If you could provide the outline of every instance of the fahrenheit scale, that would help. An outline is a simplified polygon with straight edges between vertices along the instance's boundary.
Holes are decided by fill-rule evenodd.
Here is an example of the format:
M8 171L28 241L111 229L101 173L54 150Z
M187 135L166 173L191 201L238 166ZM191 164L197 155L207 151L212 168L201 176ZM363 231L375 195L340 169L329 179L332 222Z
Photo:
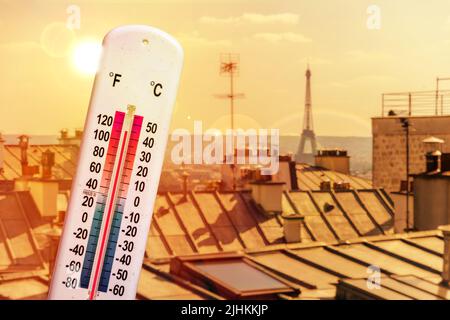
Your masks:
M67 214L50 287L49 299L134 299L144 255L167 139L169 126L182 66L183 52L177 41L164 32L148 26L124 26L112 30L103 40L103 54L95 81L80 150L77 171L73 182Z

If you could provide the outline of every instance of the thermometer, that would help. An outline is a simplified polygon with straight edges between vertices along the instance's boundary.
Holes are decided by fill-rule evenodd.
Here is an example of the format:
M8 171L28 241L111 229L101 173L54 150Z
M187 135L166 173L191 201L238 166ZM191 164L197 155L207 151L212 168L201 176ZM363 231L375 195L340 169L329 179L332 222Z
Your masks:
M135 299L142 264L167 141L168 131L182 66L183 52L177 41L166 33L148 26L123 26L113 30L104 37L102 57L95 80L80 149L77 170L72 186L70 199L49 292L49 299Z

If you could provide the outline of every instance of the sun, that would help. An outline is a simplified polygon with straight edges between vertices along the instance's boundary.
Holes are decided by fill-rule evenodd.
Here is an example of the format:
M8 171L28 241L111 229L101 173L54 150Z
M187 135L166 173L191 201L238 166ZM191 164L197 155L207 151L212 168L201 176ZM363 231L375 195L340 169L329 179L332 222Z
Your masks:
M73 63L76 69L80 72L87 75L94 75L97 71L102 48L101 43L93 41L85 41L77 44L74 48L72 58Z

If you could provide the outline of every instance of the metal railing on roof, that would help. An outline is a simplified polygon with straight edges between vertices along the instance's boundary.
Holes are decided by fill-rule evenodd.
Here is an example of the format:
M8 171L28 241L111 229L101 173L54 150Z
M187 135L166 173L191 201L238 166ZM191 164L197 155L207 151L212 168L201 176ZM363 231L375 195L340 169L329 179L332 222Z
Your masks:
M382 117L393 116L427 116L450 115L450 90L432 90L428 91L421 91L392 93L382 93Z

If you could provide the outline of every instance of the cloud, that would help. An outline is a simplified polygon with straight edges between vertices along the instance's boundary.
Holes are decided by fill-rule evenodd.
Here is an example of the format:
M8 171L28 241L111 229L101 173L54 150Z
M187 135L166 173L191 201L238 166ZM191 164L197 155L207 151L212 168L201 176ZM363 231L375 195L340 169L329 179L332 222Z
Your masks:
M283 41L295 43L304 43L311 42L311 39L310 39L303 35L298 33L289 32L286 32L282 33L258 33L253 36L255 39L259 39L274 43L277 43Z
M262 14L254 13L245 13L240 16L233 16L225 18L221 18L209 16L204 16L200 18L200 22L206 24L241 24L245 23L256 24L280 24L293 25L298 24L299 20L299 15L290 13L283 13L266 15Z
M177 36L177 39L183 44L191 45L196 46L219 46L226 47L231 46L231 41L222 39L223 40L213 40L207 39L201 36L200 35L197 31L187 34L181 34Z
M350 50L345 53L347 57L351 59L352 60L359 60L370 61L385 60L390 58L393 57L389 54L377 51L369 52L361 50Z

